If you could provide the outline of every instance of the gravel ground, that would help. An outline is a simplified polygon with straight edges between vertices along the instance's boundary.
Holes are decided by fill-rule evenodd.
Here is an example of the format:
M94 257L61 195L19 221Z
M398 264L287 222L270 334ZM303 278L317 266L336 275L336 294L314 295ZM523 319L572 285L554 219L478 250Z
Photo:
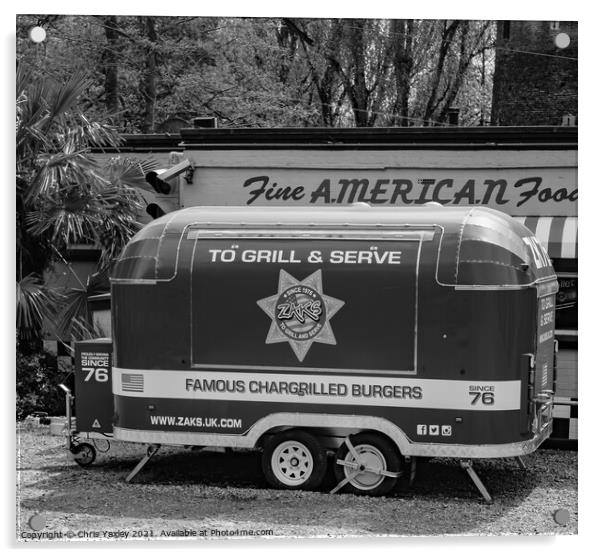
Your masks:
M93 465L85 469L78 466L64 448L64 438L49 435L48 428L21 428L17 432L17 540L30 539L35 535L73 535L77 540L92 537L108 538L117 535L131 539L135 536L168 537L186 529L206 538L229 536L308 537L405 535L577 534L577 453L573 451L541 450L524 458L528 470L521 470L512 459L478 461L474 466L495 500L491 505L484 503L469 478L456 461L438 458L421 464L413 487L379 498L327 493L334 484L333 476L327 478L321 492L284 491L268 489L260 469L260 453L255 451L220 453L179 448L162 448L131 485L123 480L144 453L143 445L112 443L109 453L101 454ZM565 525L556 524L552 515L559 509L566 509L570 517ZM38 527L31 516L38 516L46 526L36 532L31 526Z

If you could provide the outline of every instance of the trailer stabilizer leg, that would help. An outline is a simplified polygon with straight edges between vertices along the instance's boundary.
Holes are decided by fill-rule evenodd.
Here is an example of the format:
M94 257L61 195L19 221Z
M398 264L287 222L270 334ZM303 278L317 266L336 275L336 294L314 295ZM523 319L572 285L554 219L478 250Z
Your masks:
M516 456L515 459L517 463L522 470L527 470L526 463L525 465L524 461L521 456Z
M145 455L138 463L135 467L126 478L125 482L129 483L140 471L152 457L159 451L160 445L150 444L152 445L148 445L147 450Z
M462 468L465 469L475 485L487 503L492 504L492 498L484 485L477 474L473 467L471 460L462 460L460 461Z
M409 486L412 486L414 483L416 475L417 463L416 457L411 457L410 464L410 469Z

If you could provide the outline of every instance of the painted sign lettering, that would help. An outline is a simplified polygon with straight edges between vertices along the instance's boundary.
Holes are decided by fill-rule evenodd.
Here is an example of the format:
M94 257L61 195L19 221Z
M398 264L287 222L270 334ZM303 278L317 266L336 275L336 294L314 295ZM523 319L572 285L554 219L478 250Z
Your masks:
M576 187L559 187L546 185L542 176L538 175L524 177L514 180L485 178L460 180L448 176L440 179L426 177L415 180L407 178L322 178L318 184L283 184L271 179L269 175L252 176L244 181L243 188L247 194L246 205L263 204L277 200L282 201L302 202L313 205L348 204L356 202L363 202L375 205L418 205L433 201L445 205L457 205L474 204L503 206L511 203L518 208L526 204L576 202L578 193Z
M308 373L294 374L262 373L260 377L254 377L246 373L226 371L215 377L215 372L192 371L188 372L165 370L135 370L144 375L146 388L145 393L130 393L117 390L118 396L139 397L156 397L172 399L178 403L188 399L219 400L260 402L341 405L449 409L472 411L515 410L520 407L521 385L519 380L478 383L473 381L365 376L333 375L327 379L322 375ZM125 370L117 368L113 371L118 378Z
M535 262L536 268L540 269L540 268L552 266L552 262L547 253L543 248L535 236L523 237L524 243L529 247L532 253Z
M209 249L209 262L214 263L282 263L295 264L306 263L323 263L360 265L364 264L373 265L401 265L402 250L379 250L378 246L372 246L366 250L333 250L329 252L323 252L319 250L312 250L304 257L299 257L294 250L247 249L240 251L238 245L232 245L230 249Z

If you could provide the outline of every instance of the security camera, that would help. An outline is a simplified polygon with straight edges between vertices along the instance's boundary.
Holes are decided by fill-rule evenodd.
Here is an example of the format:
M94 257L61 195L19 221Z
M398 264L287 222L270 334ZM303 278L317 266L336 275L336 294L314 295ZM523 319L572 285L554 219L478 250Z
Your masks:
M145 175L145 179L152 187L156 192L165 195L170 194L172 187L168 182L168 181L173 179L186 172L186 180L190 183L192 179L192 174L194 168L188 159L184 159L183 161L168 169L157 172L153 171L149 172Z

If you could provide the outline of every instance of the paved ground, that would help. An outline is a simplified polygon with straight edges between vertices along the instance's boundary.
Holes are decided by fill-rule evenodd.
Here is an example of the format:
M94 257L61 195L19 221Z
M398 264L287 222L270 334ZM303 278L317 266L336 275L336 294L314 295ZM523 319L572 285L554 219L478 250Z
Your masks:
M123 481L143 453L143 446L114 443L108 453L100 454L95 464L85 469L79 467L65 450L63 438L49 435L46 428L22 429L18 431L17 479L18 483L17 539L71 535L77 539L115 535L165 537L190 531L205 537L257 535L281 536L348 536L472 534L571 534L577 532L577 453L573 451L540 450L525 458L528 470L520 470L513 460L489 460L477 462L476 468L494 497L493 505L485 504L465 473L454 460L434 459L420 467L415 484L410 490L397 492L385 498L360 497L347 494L327 494L334 481L330 476L321 492L293 492L268 489L260 471L260 453L252 451L221 454L183 449L162 449L131 485ZM561 526L554 521L553 513L559 509L568 510L568 522Z

